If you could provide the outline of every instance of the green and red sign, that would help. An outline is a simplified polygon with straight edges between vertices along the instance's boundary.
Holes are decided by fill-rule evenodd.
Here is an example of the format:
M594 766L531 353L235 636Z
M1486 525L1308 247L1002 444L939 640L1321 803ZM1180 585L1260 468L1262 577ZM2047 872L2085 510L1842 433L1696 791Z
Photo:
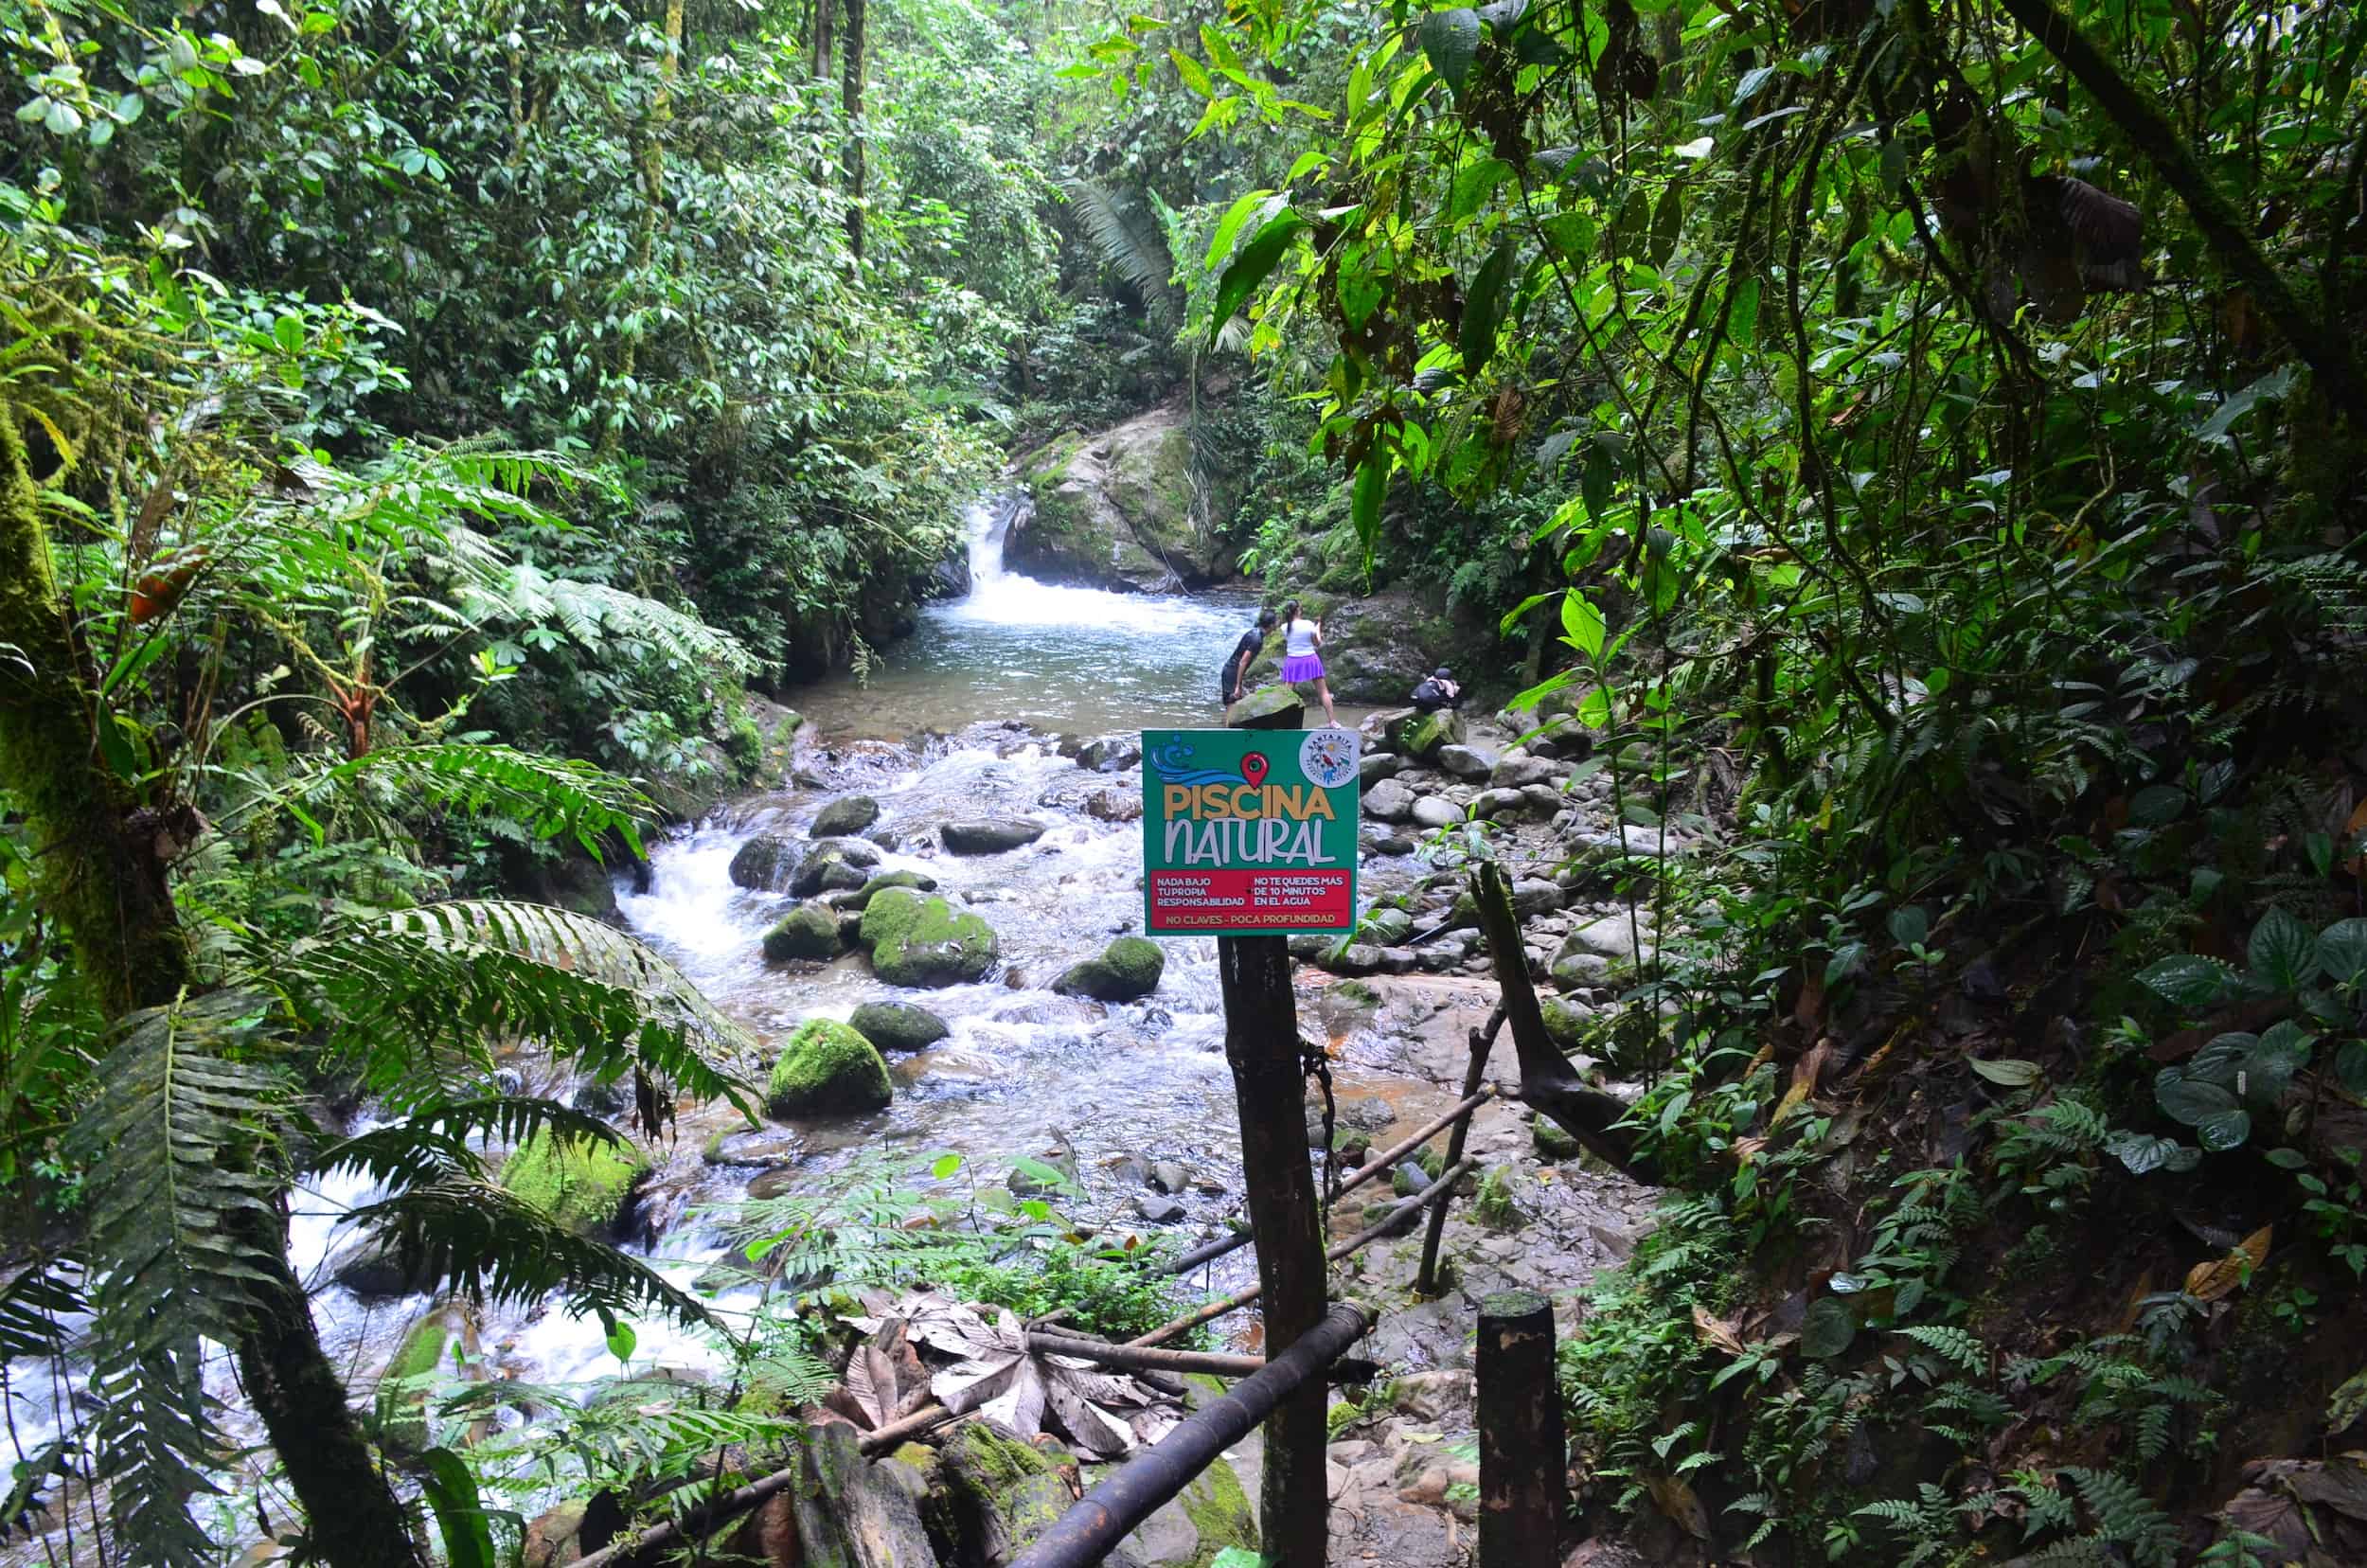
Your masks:
M1147 930L1152 935L1344 934L1355 928L1361 747L1355 731L1328 728L1308 731L1228 729L1143 732L1144 853Z

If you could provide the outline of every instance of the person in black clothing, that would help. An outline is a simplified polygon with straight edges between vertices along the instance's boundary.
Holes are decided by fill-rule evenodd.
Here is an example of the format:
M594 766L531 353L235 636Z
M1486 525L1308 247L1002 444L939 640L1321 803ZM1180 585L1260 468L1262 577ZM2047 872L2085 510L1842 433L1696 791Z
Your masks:
M1410 696L1411 703L1424 714L1445 709L1459 708L1462 699L1459 684L1455 682L1449 668L1442 666L1417 685Z
M1241 700L1247 670L1260 653L1276 619L1275 612L1269 608L1260 611L1254 628L1244 633L1226 662L1220 676L1219 704L1222 708Z

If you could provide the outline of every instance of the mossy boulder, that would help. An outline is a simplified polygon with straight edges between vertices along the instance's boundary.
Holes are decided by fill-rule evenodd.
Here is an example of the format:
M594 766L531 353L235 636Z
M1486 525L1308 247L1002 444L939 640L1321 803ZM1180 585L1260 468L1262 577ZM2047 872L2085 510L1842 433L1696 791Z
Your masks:
M768 1082L768 1107L777 1116L801 1116L866 1113L887 1107L894 1094L883 1060L871 1042L848 1025L826 1018L808 1019L790 1038L774 1065Z
M1151 994L1164 972L1165 953L1158 944L1142 936L1123 936L1112 942L1100 955L1070 967L1051 988L1060 994L1080 995L1107 1002L1128 1002Z
M1462 743L1468 731L1460 714L1450 709L1429 714L1417 714L1402 722L1395 739L1397 752L1402 756L1426 759L1433 758L1446 745Z
M916 1052L948 1037L951 1031L945 1021L927 1009L902 1003L866 1003L855 1008L848 1025L881 1051Z
M1240 701L1230 705L1224 721L1229 727L1259 729L1296 729L1304 726L1305 704L1294 687L1276 684L1261 686L1245 694Z
M954 854L974 856L1006 852L1034 842L1046 832L1046 824L1031 818L997 818L945 823L940 831L947 851Z
M868 795L857 794L839 798L827 804L817 815L810 830L810 838L820 839L859 834L875 823L881 814L879 803Z
M1122 590L1154 591L1204 585L1222 574L1224 542L1200 527L1190 464L1192 443L1185 410L1173 406L1154 409L1094 436L1070 432L1046 444L1023 463L1033 511L1015 524L1006 543L1007 563L1042 579ZM1205 515L1221 517L1231 510L1231 498L1218 495L1204 509Z
M875 973L891 985L918 988L936 988L984 979L999 958L999 943L991 927L976 914L955 911L944 899L897 887L875 896L863 913L860 929L861 940L870 949Z
M1121 1542L1120 1551L1144 1568L1210 1568L1229 1548L1255 1555L1259 1540L1255 1515L1238 1475L1230 1462L1220 1457L1194 1477L1181 1493L1156 1510ZM1097 1474L1087 1477L1089 1486L1102 1477Z
M614 1231L636 1187L654 1164L647 1151L632 1142L601 1143L587 1139L559 1140L546 1131L536 1131L507 1156L499 1177L501 1186L580 1236L595 1236Z
M899 869L876 874L869 878L861 888L845 896L839 904L843 909L861 912L877 894L888 888L904 888L926 892L934 891L938 886L934 879L922 872L907 869Z
M773 961L798 959L828 960L843 952L838 913L817 902L804 902L793 907L767 931L761 942L764 958Z
M1531 1124L1533 1148L1541 1160L1557 1163L1575 1158L1583 1151L1582 1147L1575 1137L1551 1119L1540 1114L1534 1117Z
M962 1423L940 1451L940 1470L945 1491L945 1522L959 1545L959 1560L1006 1563L1041 1537L1074 1501L1060 1470L1063 1459L993 1431L982 1422Z
M761 891L773 891L786 885L798 863L801 851L798 846L781 835L767 833L750 838L735 854L727 869L731 881L738 886Z
M1546 1032L1565 1054L1577 1048L1584 1042L1589 1016L1585 1011L1557 998L1548 998L1541 1001L1540 1008Z

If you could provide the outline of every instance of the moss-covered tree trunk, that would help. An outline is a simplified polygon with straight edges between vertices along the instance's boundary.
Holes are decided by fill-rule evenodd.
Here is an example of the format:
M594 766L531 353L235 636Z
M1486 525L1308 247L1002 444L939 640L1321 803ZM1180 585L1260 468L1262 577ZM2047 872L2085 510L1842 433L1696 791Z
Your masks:
M165 846L169 815L142 805L101 755L97 726L114 722L101 707L60 590L49 542L38 509L38 470L11 413L0 406L0 775L27 819L35 867L37 900L71 943L76 968L110 1019L171 1002L198 983L170 897ZM337 1568L415 1568L419 1561L407 1515L378 1468L346 1403L344 1385L320 1345L306 1298L287 1261L285 1217L258 1221L247 1241L263 1306L235 1348L243 1381L310 1520L315 1559Z
M866 70L866 0L844 0L845 25L842 103L847 129L844 164L845 190L848 203L845 221L851 253L858 262L863 254L863 199L866 170L866 154L863 120Z

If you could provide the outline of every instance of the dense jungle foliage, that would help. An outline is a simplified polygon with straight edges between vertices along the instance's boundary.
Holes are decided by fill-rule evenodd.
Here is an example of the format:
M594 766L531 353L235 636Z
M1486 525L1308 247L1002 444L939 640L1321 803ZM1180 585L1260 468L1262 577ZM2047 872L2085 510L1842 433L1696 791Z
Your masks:
M753 1095L755 1042L580 897L656 823L717 798L785 743L777 696L907 632L973 492L1040 440L1180 401L1229 502L1215 523L1270 588L1420 589L1484 632L1486 672L1539 728L1590 732L1631 829L1616 884L1663 939L1606 1026L1649 1042L1635 1128L1670 1189L1661 1228L1597 1292L1564 1364L1583 1508L1661 1551L1763 1562L2367 1561L2357 1445L2367 1327L2367 604L2361 538L2367 7L2156 0L1500 0L1479 9L1272 0L1134 10L919 1L0 0L14 99L0 142L0 1163L9 1226L0 1356L90 1368L90 1419L16 1461L0 1530L63 1496L92 1560L208 1564L278 1534L324 1564L494 1563L522 1545L502 1488L561 1471L625 1488L678 1481L719 1447L771 1441L829 1378L792 1312L737 1342L734 1409L581 1400L495 1461L398 1376L364 1420L288 1266L290 1193L339 1170L384 1186L370 1221L451 1291L707 1317L702 1300L488 1178L486 1141L589 1162L625 1140L602 1114L519 1092L495 1047L542 1039L656 1128L677 1099ZM914 1236L891 1177L755 1215L751 1236L885 1283L951 1275L1031 1312L1059 1286L1115 1330L1169 1305L1136 1262L1067 1241L1042 1202ZM226 1350L261 1431L233 1441L205 1375ZM368 1131L325 1134L329 1104L374 1106ZM1011 1234L1056 1261L1010 1270Z

